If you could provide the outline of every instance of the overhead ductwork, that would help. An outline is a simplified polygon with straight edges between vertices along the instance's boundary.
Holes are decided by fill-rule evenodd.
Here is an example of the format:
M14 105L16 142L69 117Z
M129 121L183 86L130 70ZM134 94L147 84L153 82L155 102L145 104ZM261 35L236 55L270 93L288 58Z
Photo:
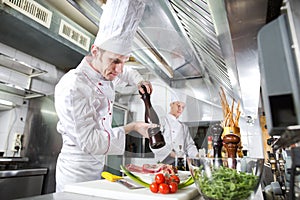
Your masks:
M83 56L87 54L94 39L94 35L90 33L55 9L53 6L49 5L49 1L17 0L2 0L0 4L0 25L1 29L0 34L0 42L13 47L45 61L65 70L76 67L83 57Z
M221 86L234 100L241 100L243 112L246 116L256 116L259 104L260 88L260 77L257 54L257 45L256 36L261 27L280 14L280 7L283 0L258 0L254 1L244 0L226 0L222 1L208 0L166 0L162 1L148 1L140 26L134 41L134 57L150 71L161 78L165 83L174 88L183 89L186 94L194 98L213 105L219 104L218 91ZM63 68L71 68L76 67L78 63L88 51L64 36L59 35L59 28L63 22L66 27L73 26L76 30L71 33L81 33L90 39L90 45L97 29L102 10L102 1L90 0L83 1L77 0L50 1L32 0L16 1L2 0L1 9L1 30L0 41L27 52L44 60ZM9 6L7 2L37 2L52 12L52 21L49 28L36 22ZM70 19L76 20L81 18L89 21L94 26L87 32L82 27L86 27L86 23L79 23L81 27ZM61 6L61 1L66 3L81 14L76 15L68 13L69 7ZM14 38L29 38L25 41ZM69 19L60 13L68 14Z
M192 91L188 94L195 98L212 104L216 103L216 98L219 87L223 87L228 94L236 100L241 100L245 115L256 116L259 104L260 88L260 77L257 54L257 42L256 37L260 28L271 20L277 17L280 13L281 0L258 0L254 1L242 0L226 0L222 1L210 0L167 0L163 1L147 1L147 5L135 41L135 46L134 57L166 82L170 87L183 88L191 87ZM90 18L97 15L84 7L81 1L75 0L67 0L87 17ZM92 0L89 0L84 3L91 5L96 2ZM93 24L98 25L99 21L93 18Z

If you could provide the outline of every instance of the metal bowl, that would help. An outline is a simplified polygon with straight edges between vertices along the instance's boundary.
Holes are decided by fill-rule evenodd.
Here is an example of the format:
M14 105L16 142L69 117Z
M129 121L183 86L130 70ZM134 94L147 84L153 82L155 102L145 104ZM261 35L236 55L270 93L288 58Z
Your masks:
M264 159L260 158L250 158L248 157L231 159L233 158L222 158L218 159L214 158L208 158L187 158L190 172L194 180L196 186L199 192L203 197L204 199L213 200L239 200L252 199L254 196L258 188L262 174L264 166Z

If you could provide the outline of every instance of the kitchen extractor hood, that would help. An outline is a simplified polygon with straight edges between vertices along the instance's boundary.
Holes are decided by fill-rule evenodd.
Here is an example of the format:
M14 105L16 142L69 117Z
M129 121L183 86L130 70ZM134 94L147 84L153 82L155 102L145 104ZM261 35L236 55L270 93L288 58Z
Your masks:
M257 55L257 42L256 37L258 32L261 27L279 15L282 0L257 0L255 1L243 0L162 0L160 1L146 1L147 5L134 43L134 57L172 87L182 88L187 86L192 87L193 92L192 97L215 104L218 98L213 98L218 96L219 87L223 87L228 94L236 100L240 99L244 110L244 115L249 116L256 116L258 111L260 91L260 76ZM77 0L67 0L72 4L76 4L78 9L86 15L96 15L96 13L91 14L91 10L87 10L84 6L79 5L81 1ZM98 1L89 0L85 2L91 5ZM94 18L93 23L97 26L99 22ZM200 97L199 93L205 93L208 95ZM200 92L205 87L207 92Z
M83 57L83 56L87 54L94 39L94 35L90 33L59 12L52 6L48 3L50 1L32 0L15 1L9 0L2 0L0 4L0 30L0 42L13 47L17 49L54 65L65 70L76 67Z

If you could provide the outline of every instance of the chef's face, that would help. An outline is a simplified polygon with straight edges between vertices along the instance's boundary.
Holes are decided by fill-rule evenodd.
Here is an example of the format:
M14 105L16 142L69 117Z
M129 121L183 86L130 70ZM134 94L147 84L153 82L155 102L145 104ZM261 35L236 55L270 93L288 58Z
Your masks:
M170 109L170 114L171 114L177 118L181 115L185 107L185 103L184 102L176 101L177 102L172 102L170 105L171 111Z
M95 69L99 72L100 72L103 77L107 80L111 80L110 81L114 80L117 76L123 72L123 68L126 61L128 61L129 57L130 56L126 56L118 54L113 53L109 51L102 50L97 47L96 46L96 50L91 52L94 56L93 62L92 64Z

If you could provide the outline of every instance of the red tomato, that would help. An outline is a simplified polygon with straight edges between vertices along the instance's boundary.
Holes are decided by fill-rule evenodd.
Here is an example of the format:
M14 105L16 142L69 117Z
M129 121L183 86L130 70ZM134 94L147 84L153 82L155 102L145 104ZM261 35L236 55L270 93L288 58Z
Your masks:
M173 182L177 183L178 185L180 182L180 178L176 175L171 175L170 178L170 183Z
M164 174L160 173L158 174L156 174L155 177L155 182L158 184L165 183L165 178Z
M152 182L154 183L150 184L150 188L151 192L156 193L158 192L158 188L159 186L156 182Z
M165 183L168 184L170 183L170 177L169 176L165 176Z
M160 185L159 183L159 192L162 194L168 194L170 192L169 187L169 185L165 183L161 183Z
M176 193L178 189L178 184L175 182L171 182L169 185L169 192L172 193Z

